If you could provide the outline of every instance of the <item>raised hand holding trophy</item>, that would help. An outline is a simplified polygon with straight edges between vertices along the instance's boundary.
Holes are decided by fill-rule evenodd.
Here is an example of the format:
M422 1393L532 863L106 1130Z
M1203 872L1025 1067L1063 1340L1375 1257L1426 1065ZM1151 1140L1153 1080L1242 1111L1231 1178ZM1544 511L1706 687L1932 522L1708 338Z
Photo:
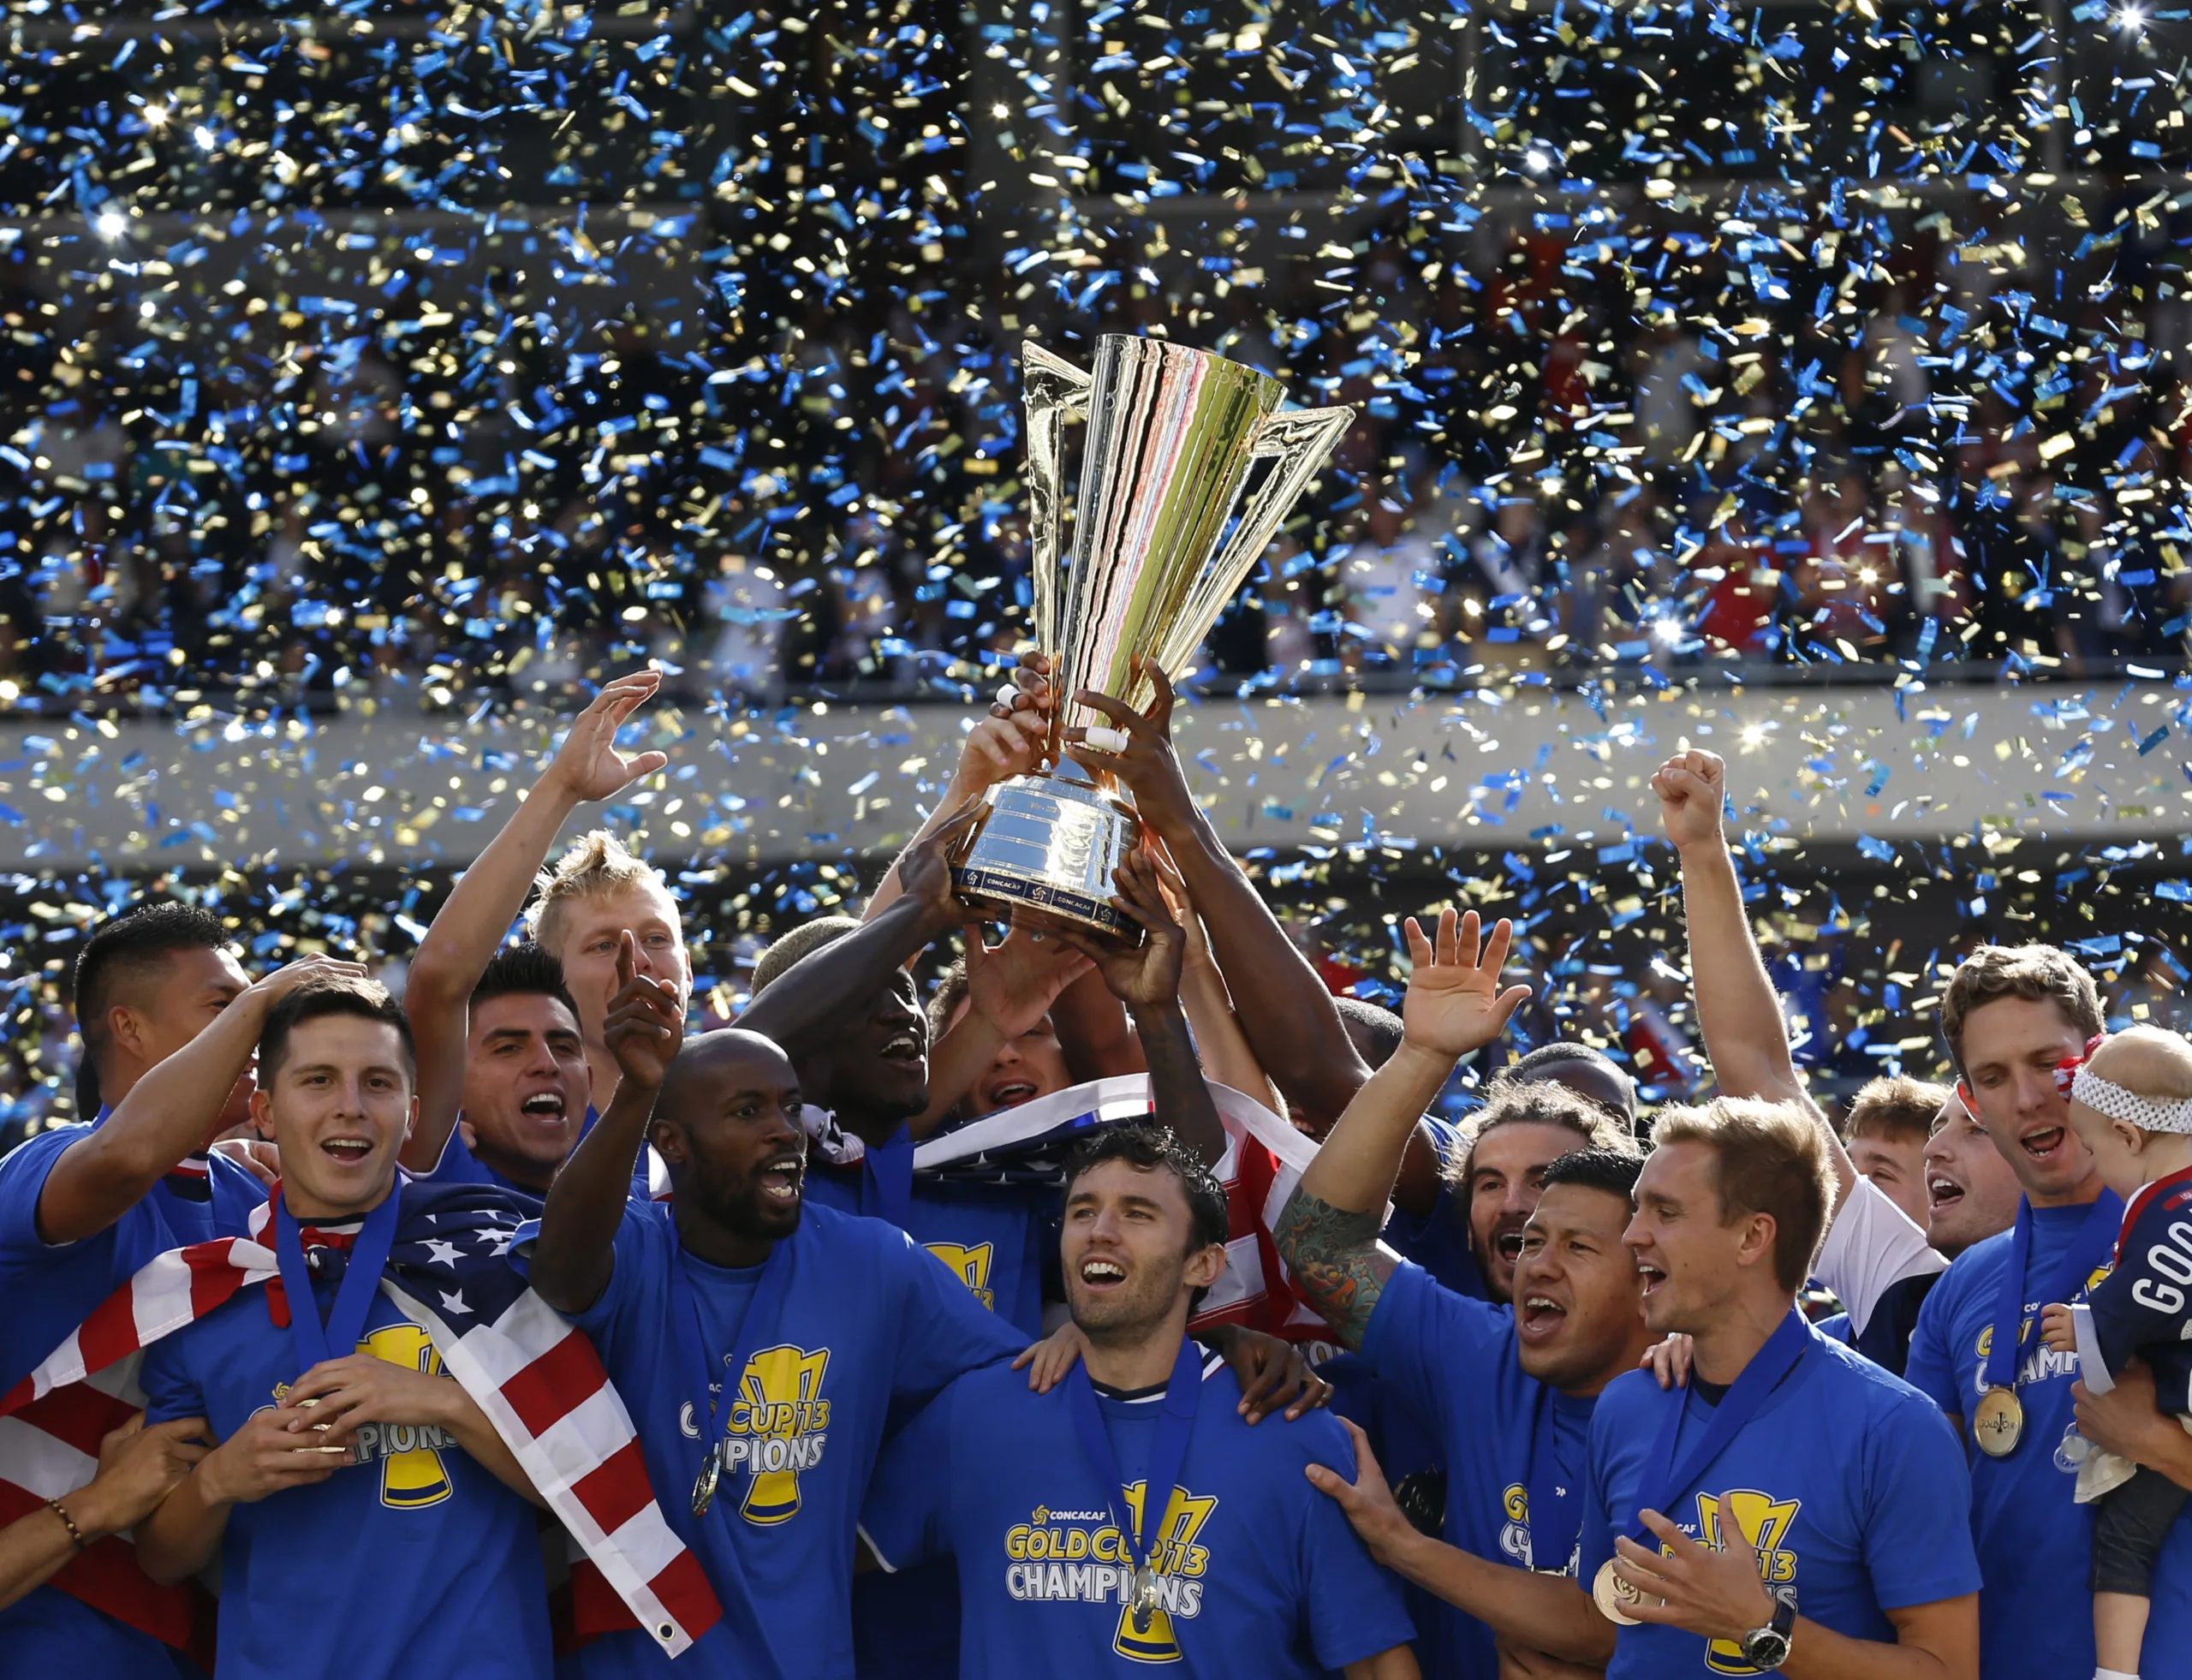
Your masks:
M1113 872L1140 841L1135 811L1108 781L1062 755L1064 730L1085 725L1087 743L1100 751L1123 751L1127 736L1072 696L1091 688L1143 710L1157 693L1147 662L1170 671L1189 660L1291 508L1354 420L1351 407L1283 411L1284 386L1259 369L1166 340L1112 333L1099 337L1093 375L1030 343L1023 349L1035 633L1056 696L1046 771L998 783L953 873L961 898L1022 926L1076 928L1138 944L1141 930L1111 904ZM1069 416L1089 422L1076 497L1075 539L1069 563L1060 565L1063 435ZM1272 459L1270 474L1234 517L1254 462Z

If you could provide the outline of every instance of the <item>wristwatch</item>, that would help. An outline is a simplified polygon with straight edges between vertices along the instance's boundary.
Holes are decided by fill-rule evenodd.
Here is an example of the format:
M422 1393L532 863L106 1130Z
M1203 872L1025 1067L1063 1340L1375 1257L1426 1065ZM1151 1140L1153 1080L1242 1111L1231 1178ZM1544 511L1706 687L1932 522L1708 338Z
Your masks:
M1778 1670L1786 1660L1792 1647L1793 1626L1797 1614L1794 1592L1786 1590L1775 1594L1775 1610L1768 1624L1742 1635L1738 1641L1745 1661L1761 1672Z

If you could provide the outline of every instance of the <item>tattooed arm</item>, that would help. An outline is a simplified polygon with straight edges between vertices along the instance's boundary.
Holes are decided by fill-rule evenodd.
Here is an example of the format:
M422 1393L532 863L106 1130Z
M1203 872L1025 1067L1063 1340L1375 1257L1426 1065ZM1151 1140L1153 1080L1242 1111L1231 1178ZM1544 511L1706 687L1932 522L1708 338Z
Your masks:
M1391 1277L1400 1257L1377 1240L1384 1210L1358 1211L1338 1207L1313 1194L1306 1179L1283 1211L1273 1233L1274 1243L1295 1280L1344 1347L1358 1350L1385 1282Z
M1450 909L1440 916L1434 944L1411 916L1404 924L1415 963L1403 1006L1404 1040L1394 1054L1357 1092L1318 1151L1273 1232L1278 1254L1343 1344L1358 1350L1375 1304L1399 1257L1376 1242L1387 1200L1418 1118L1450 1076L1459 1057L1495 1040L1528 988L1498 989L1512 929L1503 920L1480 949L1478 915L1473 911L1457 921Z

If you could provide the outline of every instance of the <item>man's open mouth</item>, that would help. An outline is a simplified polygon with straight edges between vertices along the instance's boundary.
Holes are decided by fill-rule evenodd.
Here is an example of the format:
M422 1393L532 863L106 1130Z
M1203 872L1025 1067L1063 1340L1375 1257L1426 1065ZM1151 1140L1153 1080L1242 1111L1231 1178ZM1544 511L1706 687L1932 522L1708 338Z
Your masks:
M1032 1099L1037 1094L1038 1087L1034 1082L1022 1078L1015 1078L992 1083L986 1089L987 1104L992 1108L1002 1108L1019 1105Z
M567 1118L568 1108L561 1094L545 1091L528 1097L521 1103L520 1111L525 1118L542 1123L560 1124Z
M1080 1269L1080 1278L1084 1286L1101 1290L1123 1284L1126 1278L1125 1270L1118 1263L1105 1259L1092 1258L1083 1262Z
M1523 1228L1519 1225L1510 1230L1502 1230L1494 1234L1493 1244L1496 1253L1511 1266L1519 1258L1523 1246L1524 1236Z
M325 1139L319 1147L323 1153L342 1165L352 1165L362 1164L373 1153L375 1144L372 1139L350 1136L338 1136Z
M1526 1338L1537 1339L1552 1335L1564 1325L1568 1314L1565 1306L1546 1296L1531 1293L1522 1298L1518 1329Z
M759 1187L765 1197L786 1204L796 1202L801 1194L804 1162L799 1156L788 1154L771 1159L763 1165L757 1176Z
M886 1062L911 1065L919 1063L925 1058L925 1048L916 1034L908 1031L894 1036L883 1046L879 1052L879 1058Z
M1930 1210L1938 1212L1961 1200L1966 1194L1962 1187L1948 1177L1936 1176L1928 1178L1927 1184Z
M2034 1129L2023 1135L2020 1140L2021 1146L2030 1159L2039 1162L2046 1162L2057 1159L2068 1138L2067 1126L2059 1124Z
M1638 1261L1638 1271L1644 1279L1643 1296L1648 1297L1666 1283L1667 1276L1665 1271L1642 1260Z

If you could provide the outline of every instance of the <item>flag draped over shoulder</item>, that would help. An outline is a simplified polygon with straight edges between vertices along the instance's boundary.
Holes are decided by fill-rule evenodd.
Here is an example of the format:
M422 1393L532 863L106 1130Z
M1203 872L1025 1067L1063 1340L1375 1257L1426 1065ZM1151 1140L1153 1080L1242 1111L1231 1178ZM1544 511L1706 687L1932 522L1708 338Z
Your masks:
M402 1313L428 1332L444 1367L487 1416L552 1510L632 1616L672 1658L719 1620L720 1608L699 1564L670 1527L652 1496L632 1421L590 1342L535 1296L504 1259L518 1224L532 1212L490 1186L404 1184L396 1239L380 1288ZM271 1204L253 1214L248 1236L190 1245L155 1256L0 1401L0 1520L86 1485L93 1476L99 1438L144 1403L135 1376L142 1349L253 1286L280 1288L276 1257L265 1238ZM173 1646L192 1647L204 1616L190 1589L158 1588L138 1569L126 1536L97 1541L51 1584Z
M1297 1292L1277 1254L1270 1232L1316 1151L1316 1145L1281 1117L1230 1087L1210 1081L1209 1087L1227 1134L1227 1150L1217 1170L1230 1206L1226 1270L1206 1298L1194 1327L1235 1322L1296 1342L1326 1339L1328 1328ZM1065 1151L1076 1138L1097 1126L1147 1117L1153 1111L1148 1075L1133 1075L1093 1081L980 1118L921 1143L914 1152L915 1175L963 1182L1010 1182L1057 1176ZM841 1134L838 1151L848 1159L859 1159L859 1139Z

